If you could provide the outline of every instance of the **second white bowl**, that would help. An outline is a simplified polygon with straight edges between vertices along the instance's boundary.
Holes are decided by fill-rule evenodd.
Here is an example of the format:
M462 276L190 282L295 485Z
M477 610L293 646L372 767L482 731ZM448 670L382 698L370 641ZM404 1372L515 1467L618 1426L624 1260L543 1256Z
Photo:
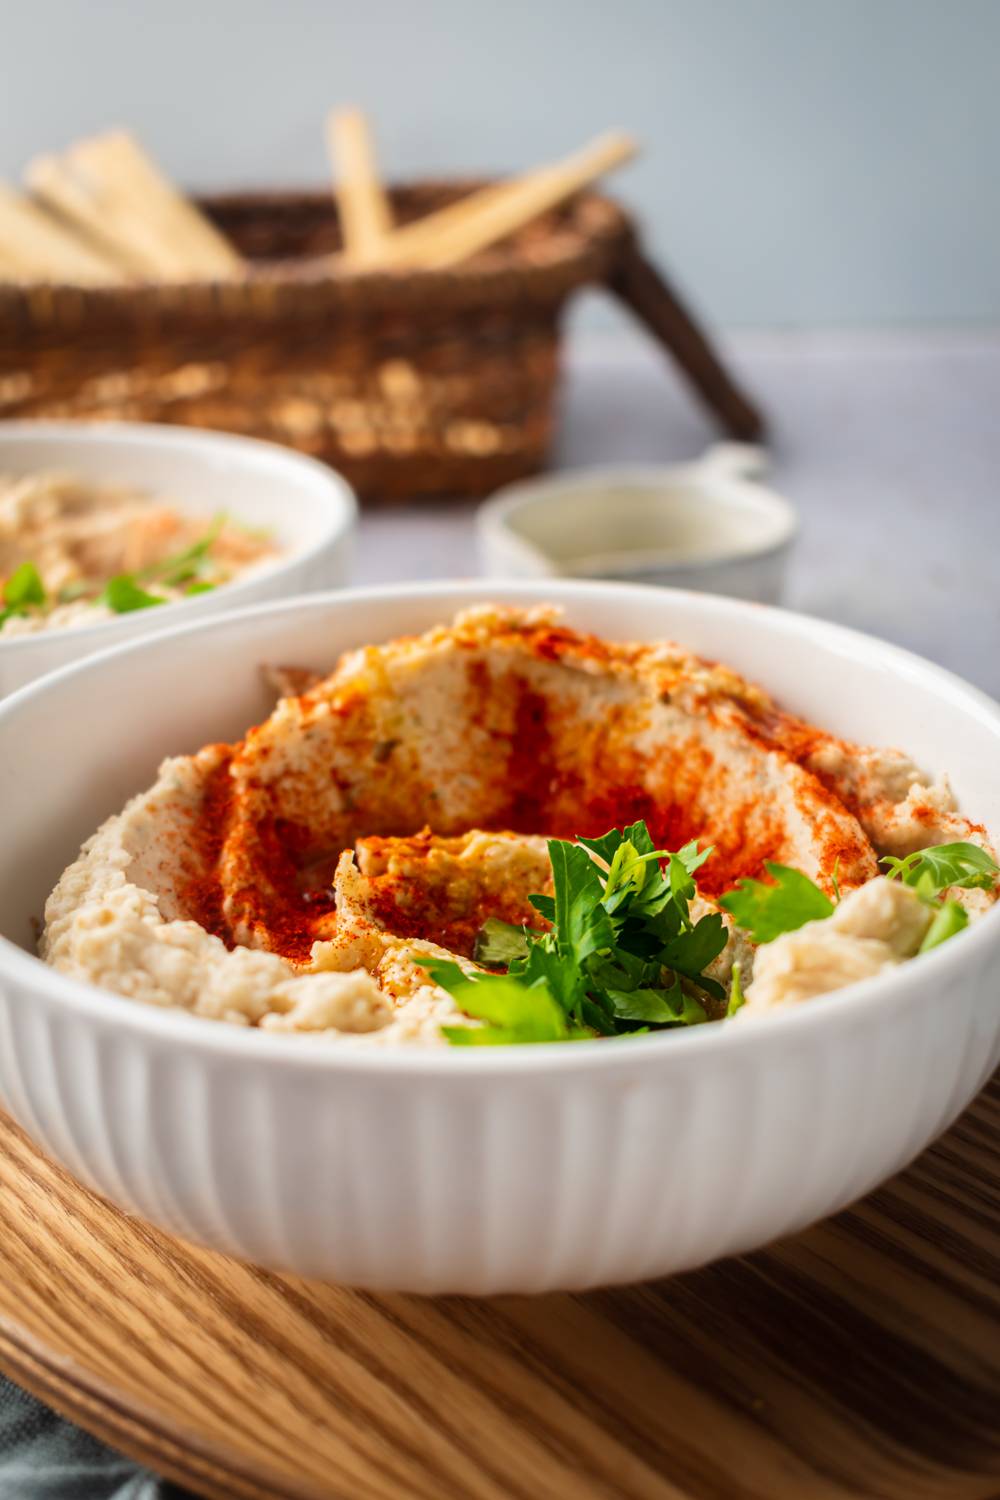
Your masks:
M780 602L787 559L797 528L796 512L788 501L759 482L768 462L764 450L750 445L725 443L714 446L697 462L671 466L596 467L526 480L505 488L480 507L476 521L480 563L487 577L570 577L616 580L699 590L767 603Z
M86 625L0 639L0 697L62 665L122 641L156 633L188 618L204 617L248 604L336 586L347 582L357 510L354 493L344 479L321 463L270 443L209 431L144 424L65 422L16 422L0 424L0 473L63 472L97 485L134 487L206 522L222 511L239 521L269 530L282 554L273 565L212 591L156 609L137 611Z

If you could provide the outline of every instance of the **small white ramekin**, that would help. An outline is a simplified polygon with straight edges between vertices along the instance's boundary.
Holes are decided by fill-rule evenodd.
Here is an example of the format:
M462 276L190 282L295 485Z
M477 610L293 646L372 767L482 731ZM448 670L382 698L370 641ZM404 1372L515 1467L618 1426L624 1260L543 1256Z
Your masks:
M586 577L695 589L766 603L780 601L786 562L798 526L792 504L759 482L767 464L762 448L726 442L713 447L698 462L673 466L600 467L558 473L508 486L481 506L476 519L480 563L486 576L502 578Z
M484 598L527 606L555 600L570 624L615 639L677 639L767 685L785 705L850 738L908 748L930 773L950 772L961 805L996 831L1000 826L1000 708L972 687L909 653L830 624L735 601L657 589L552 582L416 586L354 591L265 606L181 627L67 667L0 703L0 1101L51 1156L120 1205L188 1238L273 1267L365 1286L429 1293L530 1292L651 1278L752 1248L842 1207L904 1165L959 1113L996 1065L1000 1049L1000 907L950 942L890 974L758 1021L737 1021L621 1041L481 1049L361 1050L320 1037L279 1036L148 1007L87 986L47 967L31 951L45 897L85 836L154 777L160 757L237 735L269 711L258 664L269 659L326 670L343 649L423 630Z
M31 421L0 423L0 474L60 471L99 485L134 487L207 521L222 511L248 525L268 528L283 555L273 564L219 589L155 609L140 610L88 625L5 638L0 634L0 697L62 665L120 642L155 633L185 620L221 613L244 604L291 596L344 583L348 576L357 511L354 493L343 478L317 461L271 443L205 430L145 424Z

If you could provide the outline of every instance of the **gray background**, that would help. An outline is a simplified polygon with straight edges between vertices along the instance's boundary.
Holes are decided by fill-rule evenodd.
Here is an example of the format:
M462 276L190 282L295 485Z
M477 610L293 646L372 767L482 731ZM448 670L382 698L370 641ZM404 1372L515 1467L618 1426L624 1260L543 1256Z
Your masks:
M331 102L355 99L375 115L386 170L402 176L428 171L508 169L562 154L609 125L626 126L647 144L643 161L617 178L616 189L640 211L659 250L715 322L737 326L1000 322L1000 0L505 0L30 0L3 0L0 56L0 175L15 176L29 155L110 123L130 123L180 180L210 186L322 180L325 169L320 123Z

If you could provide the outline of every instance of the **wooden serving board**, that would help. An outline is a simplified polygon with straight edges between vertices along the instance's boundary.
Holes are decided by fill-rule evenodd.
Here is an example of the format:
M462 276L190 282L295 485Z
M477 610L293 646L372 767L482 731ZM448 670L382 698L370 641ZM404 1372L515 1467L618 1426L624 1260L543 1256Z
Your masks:
M17 1128L0 1117L0 1364L11 1377L90 1430L204 1496L354 1500L591 1500L847 1500L987 1500L1000 1494L1000 1075L961 1121L913 1167L862 1203L789 1242L661 1283L584 1295L478 1301L364 1294L263 1272L194 1248L124 1216L47 1162Z

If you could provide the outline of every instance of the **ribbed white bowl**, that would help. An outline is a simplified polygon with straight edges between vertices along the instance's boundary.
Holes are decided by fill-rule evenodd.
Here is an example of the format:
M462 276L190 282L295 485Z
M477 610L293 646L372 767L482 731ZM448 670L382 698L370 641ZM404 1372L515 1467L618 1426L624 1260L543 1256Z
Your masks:
M0 422L0 475L59 471L99 486L125 486L146 492L207 523L220 512L248 525L269 529L282 555L272 565L239 578L222 588L154 609L136 611L80 626L9 637L0 634L0 697L67 663L189 620L220 614L238 607L338 586L348 578L357 510L354 493L344 479L323 464L272 443L216 432L134 422Z
M93 1188L164 1227L263 1264L367 1286L424 1292L483 1293L575 1288L660 1275L758 1245L845 1205L907 1162L966 1105L1000 1056L1000 909L957 939L888 978L860 985L775 1018L621 1042L434 1053L354 1051L317 1038L276 1037L143 1007L70 981L31 957L32 920L82 838L153 776L160 756L236 734L267 711L257 665L267 659L327 668L342 648L427 627L477 599L562 602L570 622L616 638L674 637L761 680L787 705L850 737L906 747L932 771L949 770L964 807L1000 828L1000 709L973 688L905 652L820 622L722 599L621 586L549 583L360 591L256 608L168 632L66 669L0 703L0 1100L45 1148Z

